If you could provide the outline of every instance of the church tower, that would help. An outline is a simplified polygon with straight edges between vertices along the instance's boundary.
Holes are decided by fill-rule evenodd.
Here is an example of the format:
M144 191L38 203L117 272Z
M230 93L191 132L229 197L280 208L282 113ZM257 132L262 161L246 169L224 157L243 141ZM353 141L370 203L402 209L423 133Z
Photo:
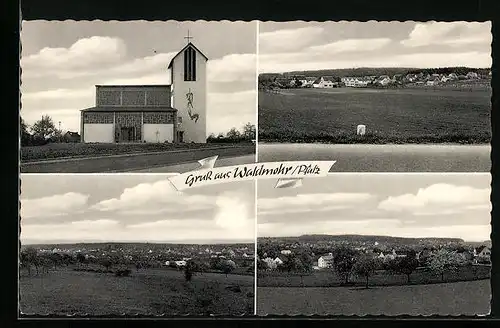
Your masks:
M206 117L207 111L207 65L208 59L190 40L189 31L187 38L188 44L178 53L174 57L171 61L168 67L171 77L171 103L173 108L177 109L177 134L176 138L178 142L195 143L206 143L207 135L207 121Z

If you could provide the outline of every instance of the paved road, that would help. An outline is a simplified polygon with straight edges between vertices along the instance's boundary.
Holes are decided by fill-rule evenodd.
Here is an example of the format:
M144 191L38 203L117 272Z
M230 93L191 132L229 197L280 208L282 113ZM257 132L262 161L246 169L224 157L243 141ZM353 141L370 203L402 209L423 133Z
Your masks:
M331 172L491 172L490 145L367 145L293 144L281 144L267 143L258 145L258 162L279 161L325 160L337 160L336 164L332 168Z
M21 163L21 173L102 173L125 172L162 167L187 163L195 163L199 160L208 157L219 155L219 159L243 156L248 155L255 159L255 146L246 146L233 146L222 148L203 149L163 152L143 154L132 154L109 156L104 156L93 158L84 158L60 160L54 160L45 162L25 163Z
M133 171L135 173L184 173L193 170L195 170L201 166L195 162L190 163L182 164L151 168ZM231 157L224 158L220 158L215 162L215 167L227 166L247 164L255 163L255 155L247 155L243 156Z

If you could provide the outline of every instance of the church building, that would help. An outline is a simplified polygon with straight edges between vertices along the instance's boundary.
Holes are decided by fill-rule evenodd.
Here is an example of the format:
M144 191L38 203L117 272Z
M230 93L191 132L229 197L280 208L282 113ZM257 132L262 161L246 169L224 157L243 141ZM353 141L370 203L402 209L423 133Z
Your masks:
M81 141L85 143L124 143L145 142L206 143L207 81L207 74L206 69L208 58L190 42L188 34L188 44L173 57L166 70L166 74L170 77L170 84L160 85L96 85L96 102L94 107L81 110Z

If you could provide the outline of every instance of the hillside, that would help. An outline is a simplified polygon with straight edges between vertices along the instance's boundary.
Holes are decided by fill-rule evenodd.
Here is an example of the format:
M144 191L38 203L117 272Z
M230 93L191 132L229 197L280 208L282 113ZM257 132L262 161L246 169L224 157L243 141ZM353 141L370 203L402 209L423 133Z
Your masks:
M304 235L296 237L264 237L258 239L288 242L307 242L311 243L324 242L330 242L347 241L354 243L372 242L402 244L412 244L424 242L427 243L464 243L464 240L457 238L407 238L403 237L381 236L357 235L326 235L316 234L314 235Z
M50 249L54 248L65 249L103 249L107 248L138 249L148 249L173 248L201 247L218 246L248 247L253 249L254 244L241 242L230 243L226 242L222 243L206 243L194 244L172 243L137 243L129 242L131 243L123 242L97 242L95 243L61 243L55 244L51 243L37 244L22 245L21 248L32 247L43 249Z

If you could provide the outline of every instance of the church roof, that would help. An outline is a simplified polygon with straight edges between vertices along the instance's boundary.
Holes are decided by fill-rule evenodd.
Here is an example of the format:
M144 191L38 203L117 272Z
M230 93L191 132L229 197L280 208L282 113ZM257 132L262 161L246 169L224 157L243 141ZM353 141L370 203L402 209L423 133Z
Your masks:
M111 106L98 106L96 107L92 107L81 110L83 112L176 112L177 109L170 107L161 107L155 106L145 107L147 106L139 107L131 107Z
M173 64L173 62L177 56L179 56L185 50L189 47L191 47L195 49L198 52L207 60L208 60L208 57L201 52L195 45L190 42L187 45L179 51L171 60L168 66L169 69Z

